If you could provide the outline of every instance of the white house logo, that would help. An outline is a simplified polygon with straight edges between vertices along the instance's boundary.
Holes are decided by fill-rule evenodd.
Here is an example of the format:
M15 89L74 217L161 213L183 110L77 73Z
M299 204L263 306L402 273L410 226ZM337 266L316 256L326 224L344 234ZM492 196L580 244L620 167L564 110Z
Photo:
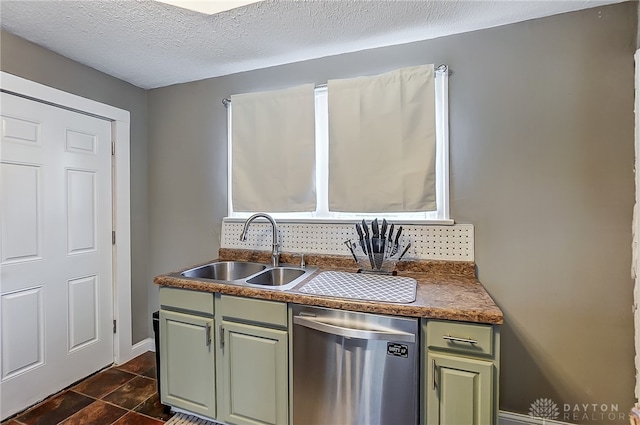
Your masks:
M557 419L560 414L557 404L550 399L546 398L541 398L534 401L531 405L529 411L529 415L533 417L543 418L550 419Z

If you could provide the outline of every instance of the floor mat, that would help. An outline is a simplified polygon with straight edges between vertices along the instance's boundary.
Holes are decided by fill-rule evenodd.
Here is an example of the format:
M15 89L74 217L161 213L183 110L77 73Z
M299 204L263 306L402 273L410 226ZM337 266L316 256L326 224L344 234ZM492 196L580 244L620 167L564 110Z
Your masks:
M182 413L178 413L165 423L165 425L216 425L216 423L200 418Z

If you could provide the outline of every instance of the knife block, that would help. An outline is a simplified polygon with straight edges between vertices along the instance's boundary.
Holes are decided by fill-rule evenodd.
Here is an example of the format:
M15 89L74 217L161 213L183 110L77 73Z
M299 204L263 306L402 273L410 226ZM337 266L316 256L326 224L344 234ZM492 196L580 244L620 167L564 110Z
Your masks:
M395 269L397 258L381 258L385 254L379 253L372 254L373 258L373 266L371 263L369 256L361 252L356 252L357 263L359 268L358 273L369 273L387 275L395 275L398 273ZM377 267L376 264L380 264L380 267Z

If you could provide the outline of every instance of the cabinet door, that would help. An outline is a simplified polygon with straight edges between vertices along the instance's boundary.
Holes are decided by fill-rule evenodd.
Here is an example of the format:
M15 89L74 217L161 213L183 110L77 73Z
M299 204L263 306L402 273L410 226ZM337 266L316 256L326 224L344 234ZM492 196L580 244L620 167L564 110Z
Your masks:
M161 399L162 403L180 408L215 419L216 408L215 389L215 351L211 342L214 319L169 311L161 310L160 314L161 374Z
M218 345L219 401L219 420L231 424L244 425L271 424L286 425L288 421L288 352L287 331L272 329L226 321L222 321L222 337Z
M493 397L493 362L442 354L436 354L430 352L427 357L427 410L427 425L457 425L461 424L476 425L485 425L494 423L492 415Z

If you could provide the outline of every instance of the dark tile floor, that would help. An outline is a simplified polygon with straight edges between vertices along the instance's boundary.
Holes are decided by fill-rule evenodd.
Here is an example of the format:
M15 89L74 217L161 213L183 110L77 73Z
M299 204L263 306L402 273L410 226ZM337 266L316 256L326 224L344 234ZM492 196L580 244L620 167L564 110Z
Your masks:
M165 411L159 401L156 384L155 353L147 352L123 365L111 367L100 372L51 397L2 423L4 425L162 425L173 415Z

